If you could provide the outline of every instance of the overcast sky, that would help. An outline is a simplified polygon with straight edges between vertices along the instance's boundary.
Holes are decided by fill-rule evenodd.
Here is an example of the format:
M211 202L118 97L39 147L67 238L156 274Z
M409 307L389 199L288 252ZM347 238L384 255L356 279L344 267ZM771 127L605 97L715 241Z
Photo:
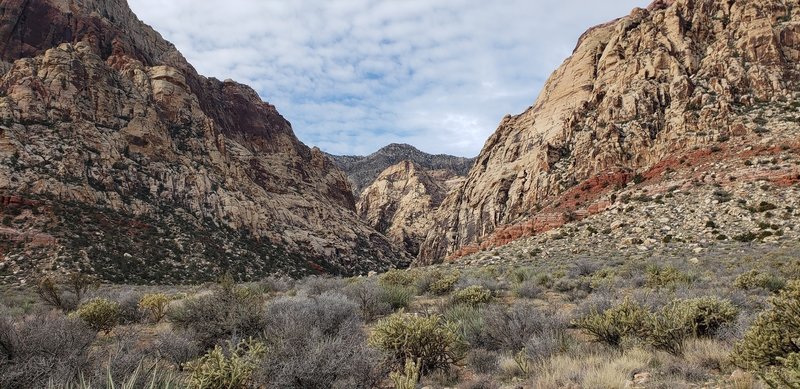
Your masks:
M201 74L222 79L230 78L254 87L265 101L272 103L292 123L294 131L303 142L335 154L368 154L389 143L409 143L427 152L475 156L506 113L516 114L533 104L546 78L572 51L579 35L591 26L628 14L636 6L646 7L650 0L291 0L128 0L135 13L177 46Z

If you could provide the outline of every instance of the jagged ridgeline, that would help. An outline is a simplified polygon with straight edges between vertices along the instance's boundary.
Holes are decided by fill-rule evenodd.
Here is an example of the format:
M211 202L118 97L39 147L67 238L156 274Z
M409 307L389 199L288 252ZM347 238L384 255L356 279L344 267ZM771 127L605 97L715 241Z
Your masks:
M288 121L246 85L200 76L175 47L135 17L124 0L90 1L5 0L0 8L0 211L0 253L3 258L0 273L14 281L46 271L77 270L96 273L106 280L118 282L181 282L213 279L228 270L238 278L253 278L272 272L295 274L322 273L357 274L407 264L407 256L355 215L355 201L345 175L318 150L307 147L296 138Z

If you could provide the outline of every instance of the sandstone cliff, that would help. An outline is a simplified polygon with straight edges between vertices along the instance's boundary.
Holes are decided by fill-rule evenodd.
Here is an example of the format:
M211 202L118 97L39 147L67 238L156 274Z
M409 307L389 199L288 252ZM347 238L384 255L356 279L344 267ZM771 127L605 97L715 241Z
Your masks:
M246 85L200 76L172 45L135 17L124 0L2 0L0 7L0 191L3 225L0 231L0 272L18 278L45 270L78 269L95 272L109 281L179 281L211 279L228 270L245 279L273 272L298 274L310 272L357 273L384 269L407 261L382 235L362 223L355 214L355 201L345 175L318 150L311 150L296 138L288 121Z
M388 237L393 242L402 247L411 254L417 254L422 241L433 220L431 217L433 212L440 204L446 194L448 189L445 183L439 179L433 177L415 163L410 161L403 161L386 169L369 185L362 192L356 206L358 215L371 226Z
M590 29L581 37L571 57L550 77L535 104L520 115L506 117L486 143L464 184L445 199L418 257L418 264L437 262L448 256L485 246L486 241L517 227L507 238L533 234L565 223L582 213L602 209L602 205L592 204L602 193L623 187L632 180L657 179L678 170L693 170L691 160L699 155L720 159L747 149L767 150L778 146L794 148L798 140L798 118L800 39L800 9L796 0L735 1L731 0L659 0L646 9L636 9L625 17Z
M367 156L344 156L328 155L348 176L353 187L353 191L356 197L386 169L403 161L410 161L430 173L436 178L443 182L456 177L465 176L474 162L474 158L466 158L440 154L435 155L426 153L406 144L390 144Z

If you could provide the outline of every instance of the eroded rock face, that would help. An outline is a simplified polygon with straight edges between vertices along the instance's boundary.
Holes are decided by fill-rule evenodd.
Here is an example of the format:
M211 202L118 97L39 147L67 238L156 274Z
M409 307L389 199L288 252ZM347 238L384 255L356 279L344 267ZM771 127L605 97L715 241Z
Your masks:
M411 254L417 254L421 243L433 222L432 213L441 203L448 189L442 177L434 177L413 162L403 161L384 170L374 181L362 191L357 206L358 215L371 226Z
M418 257L419 264L434 263L463 247L477 244L503 226L519 224L536 218L541 209L548 212L564 208L562 195L600 176L623 177L623 183L666 160L724 143L727 148L741 149L753 145L769 146L798 139L797 110L800 45L800 9L796 0L782 1L674 0L654 2L648 9L635 9L628 16L588 30L581 38L572 56L551 76L534 106L519 115L506 117L486 143L463 185L445 199ZM676 169L688 168L678 163Z
M76 266L115 281L179 281L214 278L227 269L244 278L273 272L302 273L310 271L353 273L384 269L407 261L403 254L355 215L355 201L345 175L318 150L311 150L296 138L288 121L246 85L201 77L172 45L135 17L124 1L8 0L0 5L0 41L3 45L0 90L0 194L36 200L35 205L1 207L4 217L3 237L46 234L56 243L31 251L22 239L0 247L5 273L29 274L47 266L52 270Z

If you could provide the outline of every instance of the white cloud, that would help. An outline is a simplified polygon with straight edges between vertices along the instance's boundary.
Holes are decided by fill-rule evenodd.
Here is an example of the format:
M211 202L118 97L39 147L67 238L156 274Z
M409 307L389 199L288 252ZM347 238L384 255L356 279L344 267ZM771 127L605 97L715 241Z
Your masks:
M634 6L646 6L649 0L601 0L501 0L496 2L473 0L229 0L223 2L207 0L128 0L135 13L174 43L201 74L222 79L231 78L252 85L266 101L272 102L289 121L302 141L337 154L367 154L391 142L410 143L427 152L475 156L505 113L519 113L534 102L545 79L570 54L580 34L592 26L627 14Z

